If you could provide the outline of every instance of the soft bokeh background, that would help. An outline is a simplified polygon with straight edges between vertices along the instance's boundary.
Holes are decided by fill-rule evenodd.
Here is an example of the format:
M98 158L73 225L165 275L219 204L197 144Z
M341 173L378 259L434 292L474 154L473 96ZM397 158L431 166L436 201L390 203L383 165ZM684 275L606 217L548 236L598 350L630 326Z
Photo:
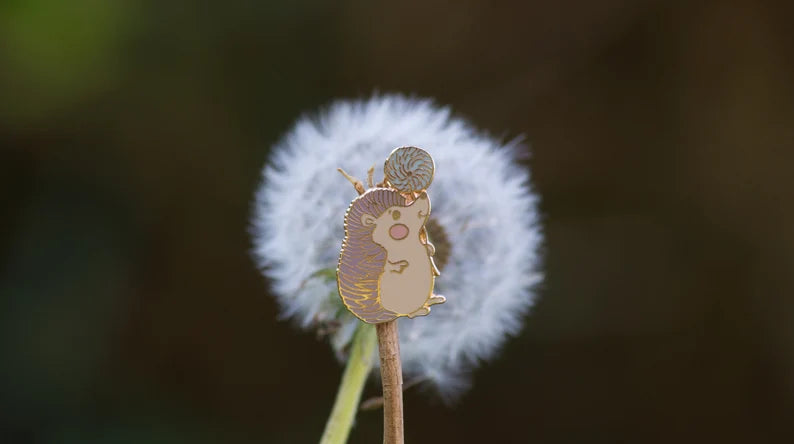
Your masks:
M475 372L473 389L454 406L444 406L432 393L412 389L406 396L407 439L412 443L786 442L794 437L794 42L787 1L637 1L489 2L485 1L337 2L240 0L214 3L180 1L4 0L0 12L0 443L312 443L320 436L341 372L327 344L276 319L277 309L249 255L248 221L251 199L269 148L299 115L338 97L365 97L375 90L431 96L492 134L509 137L525 133L534 153L527 164L542 199L546 279L523 333L506 345L501 358ZM380 442L381 412L361 413L350 443ZM364 396L379 393L372 383Z

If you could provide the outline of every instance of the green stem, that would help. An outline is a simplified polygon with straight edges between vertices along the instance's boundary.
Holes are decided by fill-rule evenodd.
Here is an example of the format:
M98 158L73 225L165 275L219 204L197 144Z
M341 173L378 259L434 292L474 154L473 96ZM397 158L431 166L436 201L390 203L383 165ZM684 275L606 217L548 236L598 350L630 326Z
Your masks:
M373 364L373 356L377 342L375 328L371 325L362 323L356 330L351 347L351 351L340 385L334 405L327 422L320 444L345 444L351 429L358 407L362 391Z

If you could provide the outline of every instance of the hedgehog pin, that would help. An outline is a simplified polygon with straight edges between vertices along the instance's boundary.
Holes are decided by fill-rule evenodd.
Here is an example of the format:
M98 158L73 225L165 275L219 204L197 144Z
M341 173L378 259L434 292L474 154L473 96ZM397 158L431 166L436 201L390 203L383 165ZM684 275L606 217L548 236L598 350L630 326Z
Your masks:
M416 147L402 147L394 150L386 160L384 168L384 181L376 185L372 184L372 168L369 172L368 183L371 189L365 190L361 183L339 169L355 186L360 195L351 202L344 219L345 233L337 270L338 293L347 309L364 322L372 324L384 323L405 316L410 318L430 314L430 306L446 302L444 297L433 293L435 277L440 274L433 260L435 249L428 240L425 226L431 210L430 200L426 191L433 179L434 165L432 157L425 151Z

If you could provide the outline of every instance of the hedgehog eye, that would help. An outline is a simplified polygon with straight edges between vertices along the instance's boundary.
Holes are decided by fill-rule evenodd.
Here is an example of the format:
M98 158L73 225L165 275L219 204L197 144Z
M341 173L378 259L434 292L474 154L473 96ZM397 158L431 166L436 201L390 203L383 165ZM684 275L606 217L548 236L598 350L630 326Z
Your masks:
M393 220L399 220L401 216L401 214L398 210L394 210L392 213Z

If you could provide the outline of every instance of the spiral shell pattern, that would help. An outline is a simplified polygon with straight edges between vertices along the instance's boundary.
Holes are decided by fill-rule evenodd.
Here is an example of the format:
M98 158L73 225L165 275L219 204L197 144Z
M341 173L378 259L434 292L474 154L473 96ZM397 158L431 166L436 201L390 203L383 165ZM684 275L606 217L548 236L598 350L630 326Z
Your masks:
M384 169L385 180L395 189L402 193L418 192L427 189L433 180L434 168L434 163L432 157L425 151L416 147L401 147L394 150L390 155L386 161Z

